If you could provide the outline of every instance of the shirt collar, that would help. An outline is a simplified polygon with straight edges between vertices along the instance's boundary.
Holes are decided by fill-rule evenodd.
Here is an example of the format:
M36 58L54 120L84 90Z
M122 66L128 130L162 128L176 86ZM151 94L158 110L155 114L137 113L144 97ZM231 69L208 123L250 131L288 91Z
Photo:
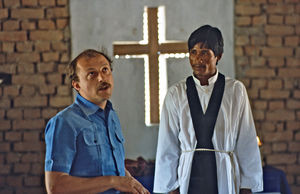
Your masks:
M78 93L75 100L75 104L77 104L83 111L87 116L91 115L95 113L99 110L99 111L103 111L104 110L97 105L91 102L83 97ZM108 110L112 109L112 104L108 99L105 109Z
M210 86L214 84L217 80L219 72L218 73L218 68L216 71L216 74L208 79L208 86ZM193 78L195 83L200 86L202 86L200 82L200 80L198 80L193 74L192 76Z

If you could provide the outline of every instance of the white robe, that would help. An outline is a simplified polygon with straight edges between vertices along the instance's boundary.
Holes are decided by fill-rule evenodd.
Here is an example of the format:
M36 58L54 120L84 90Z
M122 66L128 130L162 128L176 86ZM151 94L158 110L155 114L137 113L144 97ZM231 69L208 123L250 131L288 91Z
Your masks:
M220 194L235 194L235 185L238 188L249 188L254 192L263 191L262 170L260 152L257 144L256 133L250 106L246 90L243 84L239 81L226 77L225 80L225 89L219 113L217 119L212 140L215 150L230 151L234 153L233 159L234 166L227 153L215 152L216 160L218 183L218 190ZM186 152L182 153L182 151L194 150L196 147L196 139L187 98L186 89L186 79L169 88L167 93L162 110L159 131L156 160L154 183L154 192L159 193L166 193L180 187L180 194L187 194L190 176L193 156L193 152ZM193 76L203 110L205 113L218 73L209 79L209 86L201 86L199 80Z

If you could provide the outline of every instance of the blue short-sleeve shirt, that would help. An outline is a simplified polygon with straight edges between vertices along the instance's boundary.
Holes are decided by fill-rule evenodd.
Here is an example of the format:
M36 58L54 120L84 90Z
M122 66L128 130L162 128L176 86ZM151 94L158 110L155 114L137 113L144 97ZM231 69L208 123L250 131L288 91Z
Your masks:
M45 164L45 171L56 171L68 173L73 176L86 177L105 176L110 175L121 176L125 176L125 168L124 163L125 157L123 145L124 141L119 120L117 115L113 108L109 100L104 111L98 106L87 100L78 94L74 103L53 117L48 123L45 130L46 151Z

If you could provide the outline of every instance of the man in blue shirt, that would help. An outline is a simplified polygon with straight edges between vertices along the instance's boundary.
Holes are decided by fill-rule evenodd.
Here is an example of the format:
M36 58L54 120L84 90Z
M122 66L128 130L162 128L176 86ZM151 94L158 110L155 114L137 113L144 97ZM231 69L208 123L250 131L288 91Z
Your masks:
M125 168L124 161L125 157L123 144L124 140L121 129L120 123L118 117L109 100L111 96L114 84L112 75L111 60L104 54L95 50L89 49L78 55L68 66L72 86L78 93L75 102L52 118L48 123L45 130L46 151L45 168L45 177L47 193L117 193L122 192L148 194L149 192L135 179L130 174Z

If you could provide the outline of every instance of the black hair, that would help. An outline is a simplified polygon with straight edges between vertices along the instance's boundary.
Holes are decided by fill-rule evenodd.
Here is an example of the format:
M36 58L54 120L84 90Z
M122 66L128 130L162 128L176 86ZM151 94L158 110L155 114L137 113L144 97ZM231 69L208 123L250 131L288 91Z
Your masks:
M223 42L223 38L221 32L218 28L210 26L211 25L205 25L200 27L193 32L191 34L188 40L188 47L189 51L193 48L195 44L199 43L203 43L202 46L208 49L210 49L214 52L215 56L220 56L223 52L224 43Z

